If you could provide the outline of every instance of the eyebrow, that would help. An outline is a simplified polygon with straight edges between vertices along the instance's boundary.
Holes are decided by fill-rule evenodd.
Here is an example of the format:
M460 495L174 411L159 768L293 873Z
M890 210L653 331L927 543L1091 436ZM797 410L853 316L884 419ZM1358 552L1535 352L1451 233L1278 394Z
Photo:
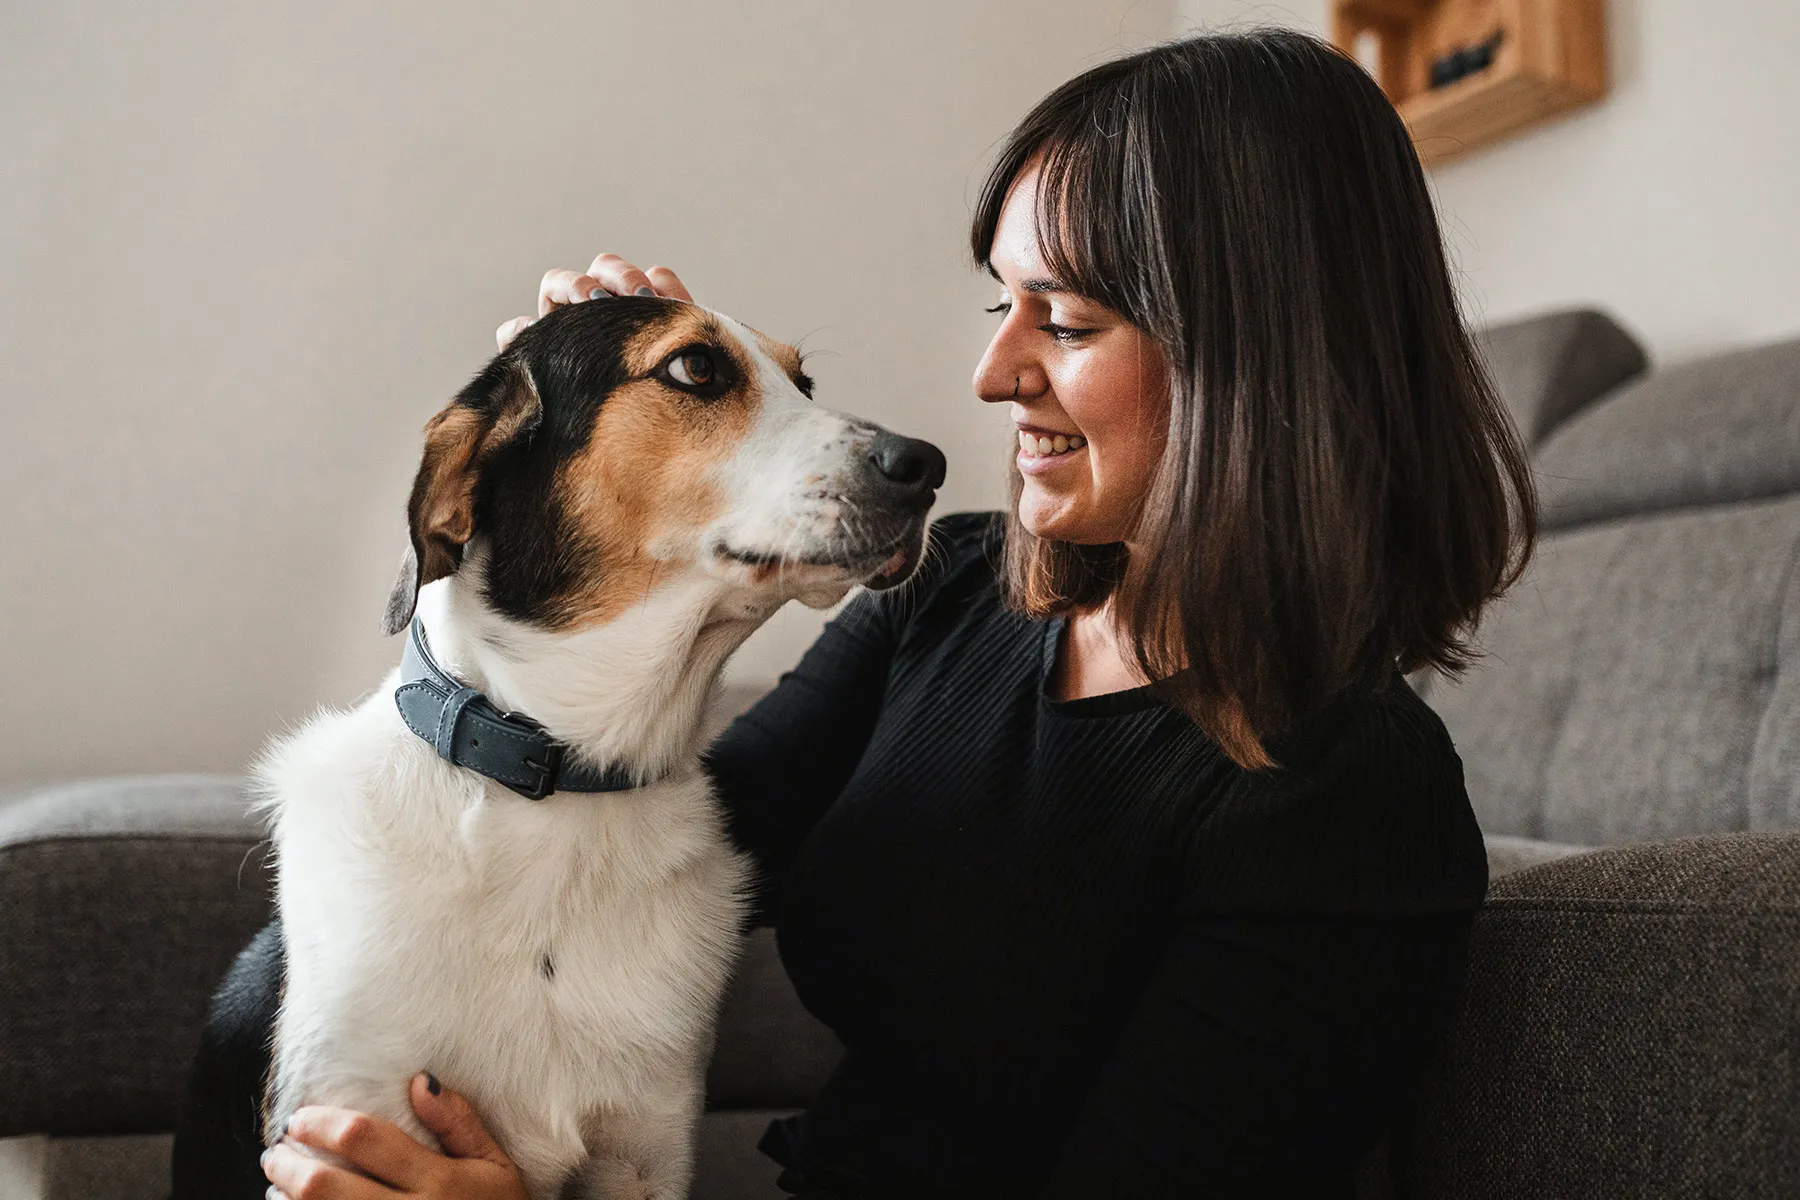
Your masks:
M1062 293L1073 294L1072 290L1061 282L1051 278L1032 278L1021 281L1019 287L1022 291L1032 293ZM997 282L1003 282L998 273L991 264L987 264L987 273Z

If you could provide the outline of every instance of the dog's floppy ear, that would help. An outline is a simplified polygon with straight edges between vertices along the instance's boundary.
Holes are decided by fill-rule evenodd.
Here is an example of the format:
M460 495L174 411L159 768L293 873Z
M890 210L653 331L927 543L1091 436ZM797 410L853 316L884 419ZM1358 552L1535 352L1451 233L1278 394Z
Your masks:
M408 504L410 542L383 617L383 631L391 635L407 628L415 610L418 588L454 573L461 561L464 547L474 534L474 494L484 465L497 449L536 430L543 417L542 402L529 368L516 353L503 353L425 426L425 448Z

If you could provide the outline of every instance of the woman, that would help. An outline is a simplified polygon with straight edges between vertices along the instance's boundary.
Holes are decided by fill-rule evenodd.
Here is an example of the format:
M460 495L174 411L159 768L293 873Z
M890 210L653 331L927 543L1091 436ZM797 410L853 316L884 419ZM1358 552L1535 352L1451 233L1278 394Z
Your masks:
M1322 42L1291 33L1260 32L1187 39L1095 68L1053 92L1016 129L991 172L973 223L973 256L999 283L999 328L974 377L980 399L1004 406L1020 432L1009 513L941 520L930 564L910 587L852 601L782 684L725 734L708 758L736 837L764 869L764 908L801 997L845 1042L844 1060L814 1105L763 1138L788 1190L815 1197L1342 1195L1449 1021L1486 876L1483 849L1448 733L1401 672L1462 669L1481 608L1518 578L1535 536L1535 502L1523 454L1460 325L1424 178L1400 120L1364 71ZM413 1097L450 1156L335 1110L302 1109L289 1137L353 1159L394 1189L275 1148L266 1173L288 1195L518 1197L519 1180L466 1103L421 1075ZM687 300L678 277L603 255L587 272L546 275L539 309L643 289Z

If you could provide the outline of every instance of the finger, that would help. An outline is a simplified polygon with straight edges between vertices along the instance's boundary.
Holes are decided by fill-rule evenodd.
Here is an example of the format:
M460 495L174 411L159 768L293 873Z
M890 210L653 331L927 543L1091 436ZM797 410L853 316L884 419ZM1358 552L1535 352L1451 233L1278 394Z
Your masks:
M560 307L593 299L598 295L603 297L607 294L600 281L589 275L562 269L553 269L545 274L541 280L538 305L538 315L542 316Z
M294 1200L393 1200L397 1193L381 1184L308 1156L286 1144L279 1144L264 1152L261 1160L265 1176L281 1194Z
M647 277L658 294L670 298L690 303L694 300L688 290L674 271L663 266L652 266L645 271Z
M587 274L596 279L610 292L616 295L654 295L656 291L649 277L637 267L618 255L603 253L595 258L588 268Z
M503 323L496 329L496 340L498 349L504 350L517 336L523 329L534 323L534 318L526 316L520 316Z
M444 1165L443 1156L425 1147L393 1123L364 1113L336 1107L308 1106L296 1110L286 1126L286 1138L312 1148L329 1152L369 1175L403 1190L414 1190Z
M440 1141L450 1157L480 1159L509 1167L513 1165L509 1157L493 1139L468 1100L459 1093L443 1087L431 1074L422 1073L412 1078L410 1097L415 1114Z

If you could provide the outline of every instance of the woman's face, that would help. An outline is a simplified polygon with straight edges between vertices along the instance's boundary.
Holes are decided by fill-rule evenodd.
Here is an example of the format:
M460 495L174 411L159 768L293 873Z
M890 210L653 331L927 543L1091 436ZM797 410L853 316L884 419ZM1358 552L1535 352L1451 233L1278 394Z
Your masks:
M1027 168L1010 190L990 251L990 265L1002 288L1000 326L975 372L974 387L981 400L1007 404L1018 431L1017 464L1025 482L1019 501L1019 520L1029 532L1041 538L1087 544L1101 544L1127 540L1166 441L1169 404L1166 363L1159 347L1143 332L1101 304L1071 292L1044 267L1036 229L1037 169Z

